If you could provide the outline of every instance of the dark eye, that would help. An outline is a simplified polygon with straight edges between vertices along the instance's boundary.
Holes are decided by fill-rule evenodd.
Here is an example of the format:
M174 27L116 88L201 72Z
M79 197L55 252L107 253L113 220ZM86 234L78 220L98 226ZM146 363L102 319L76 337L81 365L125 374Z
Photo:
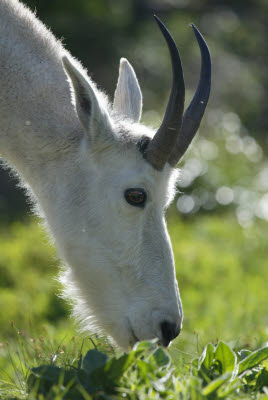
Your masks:
M130 188L125 191L125 198L127 202L131 205L139 207L144 207L145 205L146 200L147 196L145 190L140 188Z

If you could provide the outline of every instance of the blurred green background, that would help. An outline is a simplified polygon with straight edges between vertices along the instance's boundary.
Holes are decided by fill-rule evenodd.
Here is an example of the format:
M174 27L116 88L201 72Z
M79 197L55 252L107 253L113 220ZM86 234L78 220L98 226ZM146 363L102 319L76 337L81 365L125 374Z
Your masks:
M94 81L112 98L116 83L120 57L127 57L135 69L144 95L143 122L157 127L160 123L169 93L171 74L170 60L164 41L152 17L154 13L161 18L173 35L179 47L183 64L187 91L186 104L190 101L197 85L200 68L199 50L189 24L194 22L206 39L212 55L213 69L211 97L199 133L181 164L180 192L168 212L167 218L175 255L177 272L185 314L184 330L172 348L174 353L182 351L191 355L201 351L204 344L221 339L242 346L256 347L268 340L268 244L266 239L268 230L268 112L267 108L268 86L267 72L268 58L268 2L264 0L238 0L234 1L206 0L27 0L26 2L37 15L86 67ZM65 302L56 296L59 286L54 278L59 264L54 251L32 214L22 191L15 188L15 180L6 172L0 172L0 355L15 331L9 324L13 320L18 328L27 331L45 326L61 338L75 334L74 326L67 316L69 311Z

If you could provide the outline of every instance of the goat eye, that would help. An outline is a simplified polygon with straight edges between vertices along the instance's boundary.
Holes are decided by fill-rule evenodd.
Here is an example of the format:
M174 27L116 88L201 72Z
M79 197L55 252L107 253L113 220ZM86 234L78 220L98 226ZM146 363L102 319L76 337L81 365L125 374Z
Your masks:
M125 198L127 202L131 205L139 207L144 207L145 205L146 200L147 196L145 190L140 188L130 188L125 191Z

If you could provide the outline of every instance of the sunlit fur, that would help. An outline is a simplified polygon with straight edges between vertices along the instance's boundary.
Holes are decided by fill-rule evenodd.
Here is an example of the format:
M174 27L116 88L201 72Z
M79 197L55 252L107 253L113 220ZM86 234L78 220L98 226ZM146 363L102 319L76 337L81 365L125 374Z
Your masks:
M0 0L0 117L1 121L0 138L0 154L19 174L33 200L37 202L40 215L44 218L47 227L55 242L65 268L60 280L65 284L64 296L73 304L74 316L80 321L82 329L104 333L110 337L123 349L129 348L136 340L161 338L160 324L164 321L174 322L180 328L182 321L182 308L175 273L173 255L163 213L174 196L177 172L168 165L161 172L154 170L138 150L137 143L142 136L152 137L155 132L139 123L142 104L141 92L133 69L125 59L121 61L119 80L113 107L108 103L107 98L97 89L79 63L73 59L56 39L29 10L16 0ZM147 193L147 202L144 208L133 207L124 199L124 190L133 187L143 188ZM91 110L88 114L80 101L81 93L91 105ZM65 63L68 79L62 63L62 56L67 57ZM70 86L73 98L71 102Z

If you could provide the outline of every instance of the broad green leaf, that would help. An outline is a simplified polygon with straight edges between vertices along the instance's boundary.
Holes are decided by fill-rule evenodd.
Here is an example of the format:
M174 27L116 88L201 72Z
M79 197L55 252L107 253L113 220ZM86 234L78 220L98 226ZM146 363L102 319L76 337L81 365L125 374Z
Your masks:
M138 358L144 353L144 350L137 350L131 352L127 354L123 354L120 358L111 358L106 364L99 368L93 371L90 375L90 377L94 383L98 384L99 387L108 388L112 388L117 385L121 378L130 367L136 363Z
M232 374L231 372L227 372L216 379L212 381L202 390L202 394L206 396L214 392L227 381L231 378Z
M102 353L95 349L91 350L89 350L83 360L83 369L89 374L96 369L103 366L104 365L108 362L108 357L106 354Z
M258 391L260 390L264 387L268 387L268 370L264 369L263 368L257 378L256 387Z
M198 371L198 378L199 376L202 380L204 384L208 384L211 380L212 379L209 375L209 370L202 365L200 369Z
M244 349L243 349L238 353L241 359L240 361L241 361L243 360L251 354L252 354L252 351Z
M205 348L201 356L200 361L200 366L203 365L209 370L213 362L214 354L214 347L213 345L209 343Z
M221 373L224 374L228 372L232 372L234 369L236 365L236 356L229 346L224 343L225 342L220 342L217 347L214 355L215 361L219 361L221 366Z
M90 393L95 392L97 388L93 382L89 378L85 371L81 370L71 369L66 369L54 366L49 365L46 365L35 368L33 368L27 382L29 390L33 389L38 388L38 393L46 394L50 392L51 388L59 386L66 386L67 392L75 390L75 386L79 383Z
M150 375L155 373L155 370L154 365L143 360L137 360L136 364L138 368L139 372L139 375L144 378L148 379Z
M250 369L256 366L266 359L267 357L268 359L268 347L264 347L252 353L247 357L239 363L238 368L238 374L240 374L248 369Z
M171 362L170 356L160 347L157 349L156 349L152 355L153 359L154 359L158 367L161 368L159 367L169 366Z
M110 384L115 385L135 360L133 353L128 353L130 354L125 354L118 358L118 359L114 358L109 361L104 367L104 368L100 370L106 375L107 381Z
M242 384L242 382L240 378L235 378L237 379L232 380L224 385L221 386L217 392L217 396L220 398L226 398L226 396L236 391L236 390L241 388Z
M134 352L139 351L151 351L157 348L155 341L141 341L143 342L138 342L133 348L133 350Z
M136 362L138 356L144 352L140 350L137 350L137 351L122 355L122 356L117 359L115 358L112 359L105 365L104 370L107 373L109 373L109 376L113 379L117 379L117 377L121 376L130 366Z
M54 384L60 383L64 382L69 381L77 376L76 370L73 370L61 368L57 366L47 365L43 365L38 367L34 368L31 369L31 374L28 381L28 384L30 384L32 380L40 379L42 381L50 382ZM81 370L81 374L85 373Z

